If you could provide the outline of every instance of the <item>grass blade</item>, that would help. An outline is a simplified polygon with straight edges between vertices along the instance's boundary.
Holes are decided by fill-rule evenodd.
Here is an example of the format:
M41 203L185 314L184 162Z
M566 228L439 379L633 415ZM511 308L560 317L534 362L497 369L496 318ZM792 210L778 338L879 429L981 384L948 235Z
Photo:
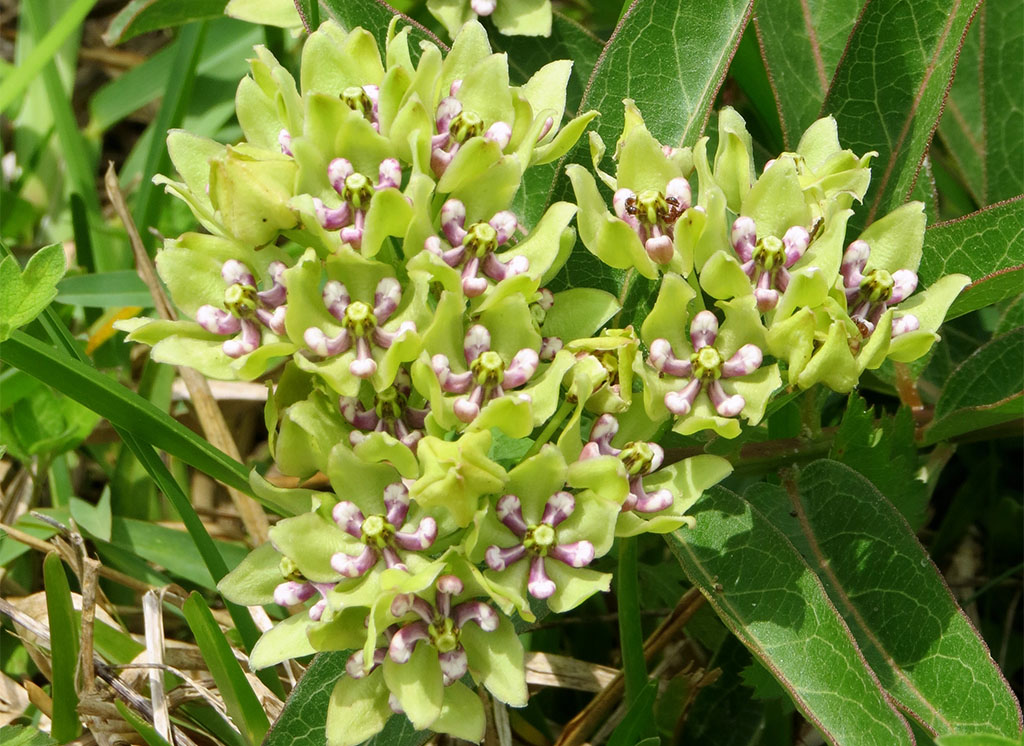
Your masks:
M228 712L235 724L240 728L248 743L259 744L269 728L269 722L261 704L235 657L231 648L202 597L193 592L183 605L183 612L224 701Z
M640 696L648 680L643 648L643 635L641 625L639 589L637 579L637 544L635 536L620 540L618 572L616 576L617 586L616 591L618 604L620 645L622 655L627 705L631 707L637 705Z
M53 712L51 737L62 743L77 738L80 733L80 722L77 712L78 698L75 682L75 669L78 657L78 635L76 619L69 586L62 562L54 551L45 557L43 567L50 640Z
M170 746L170 744L158 733L154 727L129 708L120 700L116 700L115 705L123 719L141 736L148 746Z
M24 92L27 87L52 60L57 51L68 37L79 28L97 0L76 0L73 4L50 29L25 60L4 76L0 86L0 111L4 110ZM27 3L22 7L28 14L31 10L33 3Z

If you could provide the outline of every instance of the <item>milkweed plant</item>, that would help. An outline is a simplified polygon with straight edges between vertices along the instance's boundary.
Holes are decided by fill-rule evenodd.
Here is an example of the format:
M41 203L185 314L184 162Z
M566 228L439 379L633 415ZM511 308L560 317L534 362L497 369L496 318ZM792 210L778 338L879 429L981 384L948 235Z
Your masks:
M622 101L624 126L614 143L588 130L598 111L566 116L566 88L573 62L556 61L535 70L524 85L510 85L509 57L493 51L478 17L490 17L502 33L544 34L550 28L550 4L516 0L428 1L428 6L455 36L450 52L428 42L412 45L409 29L393 20L382 51L370 31L325 22L305 40L298 79L260 46L235 98L244 139L228 146L176 129L166 141L179 179L160 178L167 191L184 201L204 229L165 240L155 264L184 320L133 319L121 325L160 362L193 367L212 379L273 381L265 416L274 463L285 476L327 475L329 490L280 488L253 471L253 492L282 515L261 545L219 584L224 597L242 604L279 604L292 612L263 635L250 656L254 670L318 651L350 651L326 713L327 740L334 746L361 744L397 713L419 728L479 742L486 726L480 688L509 707L524 707L529 699L518 625L572 610L611 587L613 576L600 561L620 540L644 533L687 535L694 523L689 509L733 469L728 459L709 453L674 459L662 443L676 435L729 440L763 429L774 400L816 386L844 394L888 361L907 363L928 354L945 314L970 278L950 273L924 288L918 277L926 219L922 203L910 201L855 232L849 220L871 184L873 153L845 150L835 120L826 115L759 168L745 120L729 106L718 111L712 133L689 148L657 141L634 100ZM551 283L581 252L651 289L644 313L623 324L625 299L595 287ZM579 141L591 158L559 167L572 187L531 223L516 211L514 199L531 170L558 163Z

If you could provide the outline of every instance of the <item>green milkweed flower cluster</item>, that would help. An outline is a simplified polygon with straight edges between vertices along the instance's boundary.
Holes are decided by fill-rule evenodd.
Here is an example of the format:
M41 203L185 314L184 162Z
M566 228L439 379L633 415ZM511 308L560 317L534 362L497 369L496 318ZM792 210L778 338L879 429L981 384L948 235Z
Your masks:
M654 435L666 424L684 435L709 430L729 439L762 420L770 397L784 385L852 389L865 369L922 356L966 277L948 276L924 292L915 292L924 226L923 208L912 202L875 223L844 247L851 207L867 190L870 158L841 149L832 119L811 126L794 153L783 153L756 175L749 136L735 111L720 112L717 151L709 161L705 139L692 148L666 148L652 136L631 101L614 153L615 175L602 171L606 145L590 134L594 169L567 167L577 203L556 202L530 227L509 210L527 168L559 159L580 139L595 111L563 122L570 62L549 63L522 86L510 86L506 56L492 53L482 26L472 21L461 29L448 56L426 43L414 61L407 32L391 25L383 58L371 34L326 23L306 41L298 82L261 47L235 99L245 141L229 147L182 132L170 133L169 150L182 181L163 180L207 230L168 240L156 259L161 276L189 321L131 320L129 339L149 344L157 361L191 366L212 378L254 380L273 371L276 383L265 410L271 451L280 471L300 478L326 473L332 490L280 489L253 472L253 492L282 516L263 545L221 582L222 593L238 603L306 606L266 633L251 654L254 669L323 650L354 650L331 698L327 730L330 744L359 744L401 712L416 726L479 742L485 714L474 685L513 707L527 704L523 651L511 618L533 621L541 608L564 613L609 587L611 576L592 567L621 537L674 531L692 522L685 512L732 468L725 459L706 454L668 465ZM576 245L575 219L583 245L607 264L659 282L656 301L638 330L607 325L620 309L616 298L596 288L546 289Z

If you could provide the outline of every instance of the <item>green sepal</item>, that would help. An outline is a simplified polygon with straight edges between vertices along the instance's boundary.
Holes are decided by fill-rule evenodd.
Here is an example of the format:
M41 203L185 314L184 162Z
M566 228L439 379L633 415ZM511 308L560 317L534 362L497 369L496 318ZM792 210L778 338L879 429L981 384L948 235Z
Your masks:
M729 209L738 214L748 214L741 212L740 206L745 200L754 180L754 166L751 137L742 118L732 107L726 106L718 114L718 144L714 162L714 178L726 197L726 202Z
M253 550L232 570L219 581L216 588L225 598L237 604L248 606L261 606L273 602L274 589L284 581L280 568L281 555L270 542L266 542Z
M339 575L330 565L330 559L334 554L342 551L355 541L329 520L316 511L281 520L269 529L270 539L282 554L294 562L303 576L312 582L335 582L339 580Z
M390 692L394 695L414 727L419 730L429 728L440 715L445 695L440 665L437 650L424 641L417 644L408 661L398 664L388 656L383 663L384 679Z
M524 650L513 626L507 618L501 618L497 629L488 632L481 629L474 623L468 623L461 630L460 642L466 650L472 676L500 701L515 707L526 706L528 696L525 678Z
M952 274L940 278L930 287L899 304L895 310L900 317L911 313L919 319L920 329L900 335L891 340L888 350L888 357L897 362L909 362L924 356L938 338L936 331L944 319L947 311L961 291L970 283L970 278L962 274Z
M858 236L869 244L870 251L864 270L865 274L875 269L882 269L891 273L901 269L908 269L916 272L921 260L926 221L926 217L923 203L914 201L907 203L874 222Z
M460 739L477 743L483 740L486 726L486 719L483 704L478 696L459 680L444 688L444 697L440 714L430 726L431 730L438 733L445 733Z
M380 732L393 714L388 703L388 687L382 672L378 670L361 679L353 679L347 676L340 677L332 691L327 710L326 721L326 737L328 746L357 746Z
M307 97L313 92L337 98L348 87L360 87L364 85L379 84L385 72L376 40L370 32L359 27L347 32L335 23L326 23L307 37L302 51L301 86L303 95Z

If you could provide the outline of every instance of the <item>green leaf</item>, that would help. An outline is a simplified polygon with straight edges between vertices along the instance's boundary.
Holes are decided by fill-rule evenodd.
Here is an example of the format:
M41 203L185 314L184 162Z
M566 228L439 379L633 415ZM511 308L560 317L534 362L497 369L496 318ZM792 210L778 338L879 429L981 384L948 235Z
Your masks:
M419 42L428 40L442 50L448 50L447 46L435 35L420 23L397 11L382 0L320 0L329 15L345 29L353 29L358 26L372 32L382 49L386 40L386 34L393 17L399 17L399 30L406 26L410 26L410 53L415 63L420 53Z
M14 257L9 255L0 260L0 341L7 339L12 331L34 319L53 299L57 293L56 284L65 272L66 262L62 247L58 244L52 244L34 253L22 272Z
M968 735L948 735L939 737L935 741L936 746L1020 746L1021 740L1018 738L1009 738L993 733L980 733Z
M785 146L790 150L795 148L803 131L819 117L825 96L843 52L847 39L864 4L863 0L834 0L811 2L804 0L773 0L760 3L753 21L762 55L776 99Z
M938 133L953 160L959 168L965 186L977 205L989 204L985 198L985 148L984 117L982 97L983 88L981 46L985 7L977 23L972 24L962 46L956 72L948 94L942 118L939 123ZM973 207L962 212L970 212Z
M112 521L111 506L111 493L108 485L103 491L98 503L94 505L80 498L72 497L69 505L71 514L78 525L90 534L106 542L111 540Z
M122 701L116 700L115 705L123 719L141 736L148 746L169 746L167 740L162 737L153 725L149 723L132 710Z
M985 177L984 204L1014 197L1024 192L1024 102L1020 94L1020 86L1024 76L1024 5L1012 2L989 2L984 4L982 63L984 119Z
M917 479L918 457L914 441L914 423L910 409L903 406L893 418L882 415L876 427L874 409L868 409L863 399L854 392L849 397L846 410L832 446L830 457L853 468L871 481L877 489L889 499L914 529L921 529L926 518L927 494L924 482Z
M1021 417L1024 413L1024 371L1020 363L1024 356L1024 327L1019 327L986 343L954 370L945 384L936 406L932 423L925 432L925 443L932 443L960 434Z
M330 696L338 680L344 673L344 665L352 651L329 651L317 655L289 697L281 714L269 732L263 746L326 746L325 722ZM405 717L397 715L390 719L381 732L367 742L366 746L420 746L432 735L428 732L415 731Z
M175 27L193 21L221 17L228 0L131 0L113 19L103 37L107 45L114 46L145 32Z
M183 605L182 610L223 699L228 713L249 744L259 744L270 726L261 704L234 655L231 647L202 597L193 591Z
M871 483L848 467L827 459L808 465L799 475L798 484L785 490L762 485L754 504L771 501L778 521L805 552L852 631L883 686L902 708L935 734L999 731L1008 736L1018 736L1021 712L1009 686L969 620L956 603L945 582L902 517ZM776 498L797 514L777 510Z
M103 308L115 308L128 306L153 307L153 299L147 287L134 270L120 270L111 272L66 277L57 284L56 300L64 304Z
M243 465L229 457L148 401L86 364L71 358L21 332L15 332L0 347L0 359L61 391L129 432L137 434L147 442L166 451L223 483L250 495L248 473Z
M61 559L54 551L45 557L43 569L50 640L50 653L53 709L51 734L61 743L77 738L81 731L77 710L78 700L75 678L79 647L78 630L69 585Z
M658 681L648 681L639 692L636 698L629 707L624 718L614 731L608 741L608 746L641 746L645 744L650 746L652 739L642 737L652 729L652 711L655 699L658 692ZM661 742L655 736L652 741L655 746Z
M978 3L971 0L894 0L890 2L866 4L835 74L822 110L834 114L842 142L858 154L874 150L880 154L872 166L872 185L866 196L861 224L868 223L904 203L915 184L956 65L958 52Z
M973 281L959 296L947 314L947 320L1019 294L1024 276L1024 195L1005 202L982 209L967 216L931 226L926 232L919 276L923 286L928 287L943 275L961 273L968 275Z
M818 727L829 741L846 745L912 744L910 729L890 705L849 632L818 579L785 537L757 510L733 492L715 486L695 505L696 528L666 535L670 547L694 584L699 587L724 623L775 674L807 718Z
M48 735L34 728L15 725L7 725L0 728L0 742L7 746L56 746L57 742Z

